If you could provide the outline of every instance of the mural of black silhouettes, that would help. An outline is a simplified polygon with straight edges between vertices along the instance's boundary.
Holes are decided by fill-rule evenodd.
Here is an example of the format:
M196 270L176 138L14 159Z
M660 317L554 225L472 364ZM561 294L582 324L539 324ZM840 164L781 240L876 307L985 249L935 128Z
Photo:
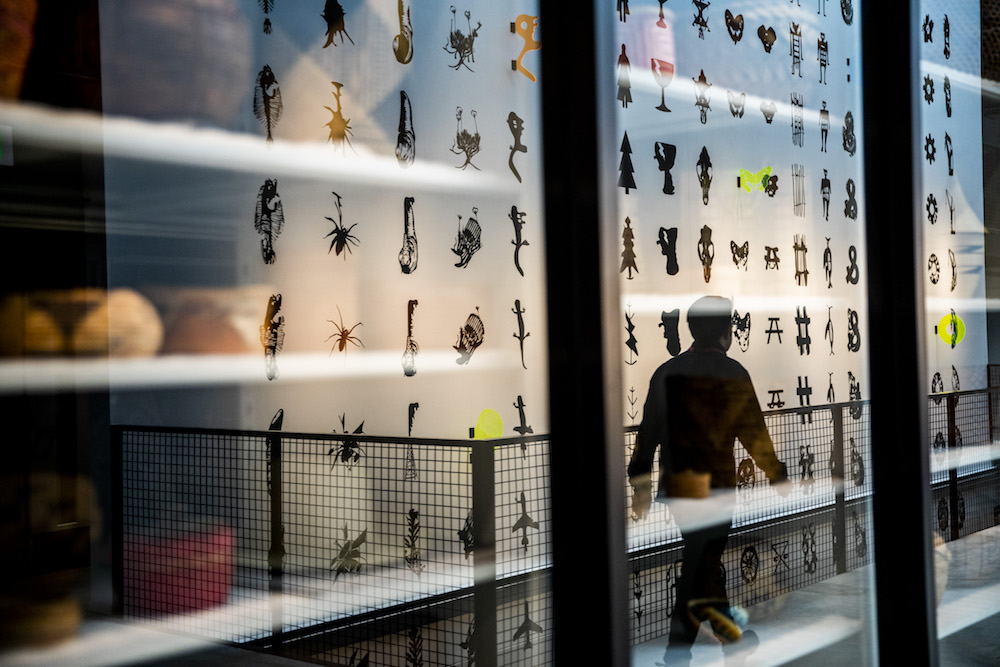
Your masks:
M628 5L629 0L617 0L617 10L619 14L619 18L620 22L627 22L627 17L630 13Z
M626 130L623 135L623 139L620 147L620 151L622 155L619 166L620 175L618 181L618 186L625 189L625 195L629 194L629 189L636 189L634 177L634 168L630 157L632 152L631 147Z
M263 33L270 35L272 32L272 25L269 17L266 16L274 9L274 0L258 0L258 3L265 16L263 24Z
M738 269L742 267L746 272L747 268L749 255L749 242L745 241L742 245L737 245L735 241L731 241L730 245L733 263Z
M954 199L949 190L946 189L946 202L949 210L950 228L950 233L955 235L955 206Z
M358 322L349 329L344 326L341 312L338 304L337 308L339 321L330 320L326 321L334 325L335 332L326 338L326 342L334 338L334 343L329 354L332 356L333 351L343 352L346 360L347 347L348 343L361 348L365 347L359 337L352 335L354 330L359 326L363 326L363 322Z
M402 246L398 255L398 260L403 274L410 274L414 272L417 267L418 261L418 243L415 228L415 218L413 210L413 205L415 201L414 197L408 196L404 198L404 230Z
M632 592L634 600L634 609L633 613L635 617L636 632L639 632L639 626L644 611L642 602L643 592L640 577L640 569L638 565L634 565L632 572Z
M522 366L527 371L524 359L524 342L527 337L530 336L530 332L526 332L523 315L526 311L521 306L520 299L515 299L514 306L511 311L516 315L518 327L518 332L513 334L513 337L517 339L519 342Z
M946 330L949 335L951 348L954 349L958 342L958 332L959 320L954 310L955 309L950 309L950 313ZM939 328L935 325L935 333L938 333Z
M420 532L421 528L419 512L416 508L411 508L406 515L406 530L403 541L403 550L404 562L408 569L418 576L422 573L425 567L421 557L420 544Z
M790 570L788 562L788 540L770 544L770 547L774 555L772 560L775 564L773 570L773 576L777 576L783 566L785 570Z
M950 49L950 22L947 14L945 14L943 24L943 39L944 43L943 50L943 54L946 59L950 59L951 52Z
M865 479L865 468L863 458L856 450L854 438L850 437L850 444L851 476L856 486L863 486ZM859 411L860 414L860 406Z
M638 360L637 338L634 335L635 327L633 320L634 313L630 312L630 310L626 310L625 315L626 323L625 327L628 337L625 343L630 352L629 358L625 363L630 366L636 364Z
M759 566L760 562L758 550L752 545L745 547L741 555L740 562L740 569L741 577L745 584L752 585L756 582L759 571Z
M832 289L833 262L832 257L832 252L830 245L831 237L826 237L827 244L824 251L823 264L826 278L828 285L828 289Z
M944 77L943 87L945 99L945 104L947 117L951 117L952 113L951 98L951 86L950 79L946 74Z
M957 284L957 264L956 257L953 251L949 248L948 252L951 268L951 278L950 291L955 291Z
M340 148L346 153L346 147L351 146L353 151L350 140L351 134L350 119L345 119L342 109L341 98L341 94L342 84L334 81L330 83L334 86L333 94L337 104L336 110L323 105L331 114L331 119L326 125L329 131L329 141Z
M730 90L727 90L727 97L730 111L732 116L736 118L741 118L744 114L745 108L746 94L742 92L737 95Z
M923 24L923 40L925 43L929 43L933 41L933 31L934 23L929 15L925 15L925 18Z
M854 528L855 540L855 555L859 558L863 558L867 552L867 546L866 531L857 512L852 510L852 520Z
M818 569L818 561L815 524L811 523L802 529L802 542L801 546L803 554L804 564L804 568L807 573L812 574L816 573ZM812 479L810 476L810 484Z
M419 346L413 336L413 316L415 309L418 304L418 300L412 299L408 301L407 312L407 334L401 362L405 377L413 377L417 372L415 359L419 351Z
M677 238L678 230L676 227L672 228L666 228L660 227L658 234L658 239L657 244L661 250L661 254L666 257L666 273L669 275L676 275L679 270L677 258Z
M517 153L527 153L527 147L521 143L521 138L524 126L524 121L515 112L510 111L507 118L507 123L513 137L514 143L509 146L510 154L509 152L508 166L517 179L519 183L523 181L514 163L514 158Z
M765 333L767 334L767 344L771 343L772 335L776 336L778 344L782 344L781 335L784 331L780 327L780 317L769 317L769 326Z
M527 512L527 504L526 497L523 491L520 494L518 501L521 507L521 512L520 516L512 528L511 532L515 533L520 530L522 533L521 544L525 553L527 553L529 545L529 541L527 533L528 528L538 529L539 525Z
M794 92L790 94L792 126L792 142L794 146L803 147L804 143L804 123L803 119L804 109L804 101L801 93Z
M828 320L824 332L824 339L828 340L830 348L830 355L834 355L834 339L835 335L832 317L832 306L828 306ZM831 398L830 403L834 402ZM832 379L831 381L831 387L832 385Z
M353 224L349 227L343 225L342 206L342 199L338 193L331 191L336 199L335 204L338 216L337 221L328 216L324 217L333 224L333 229L324 238L331 238L328 254L333 250L338 257L343 253L345 261L348 254L352 253L350 245L358 247L360 242L351 232L358 223Z
M799 401L799 407L803 408L807 408L811 406L811 397L813 390L809 383L808 376L798 376L798 386L796 391ZM801 423L812 423L812 411L801 415Z
M707 112L711 110L709 89L714 85L708 82L703 69L702 69L698 78L691 78L694 82L696 100L694 105L699 108L701 124L707 124Z
M419 479L419 473L413 446L410 442L407 446L404 463L404 480L409 481L414 481ZM419 409L419 402L414 402L409 404L407 417L408 433L408 437L412 437L413 428L416 411Z
M277 357L283 346L284 336L284 317L279 314L282 303L282 294L275 294L270 296L263 321L259 331L260 339L265 355L265 370L268 380L273 380L278 376Z
M942 393L944 390L943 380L941 375L939 372L935 372L932 378L931 387L931 393L934 394ZM940 402L940 398L937 398L935 402L938 403Z
M531 641L531 632L539 633L543 631L540 625L539 625L530 618L529 611L529 600L524 600L524 613L522 621L512 637L513 642L523 636L525 640L524 649L531 649L533 645Z
M730 37L735 45L742 39L744 28L744 19L742 13L734 16L729 9L725 9L725 23Z
M827 152L827 142L830 125L830 114L827 108L827 103L824 99L822 102L822 107L819 112L821 135L821 152Z
M832 382L833 373L831 371L828 375L828 387L827 394L826 398L828 403L832 404L836 402L835 391L834 386ZM833 466L833 458L831 455L831 469ZM829 319L828 321L828 327L829 325Z
M737 490L742 498L744 504L748 504L751 499L749 492L753 490L756 484L756 471L753 462L748 458L743 458L740 462L737 468Z
M851 25L853 21L853 0L841 0L840 4L841 4L842 17L846 25Z
M281 117L283 108L280 86L271 68L265 64L257 77L254 92L253 107L254 115L263 126L266 132L268 145L273 143L273 130Z
M634 408L639 398L635 394L635 389L633 385L629 390L627 398L630 406L629 410L627 414L633 425L635 423L635 419L638 415L638 411Z
M457 531L457 535L462 544L463 551L465 559L468 559L470 554L474 552L475 548L474 525L472 508L468 511L462 528Z
M679 309L675 309L669 312L665 311L661 311L661 322L657 325L663 328L663 335L666 342L666 349L671 356L677 356L681 350L680 340L678 330L680 315Z
M331 559L330 570L334 572L334 583L343 574L349 573L357 575L362 571L366 560L362 553L362 548L367 538L367 529L363 530L359 535L352 539L349 535L346 523L343 528L343 542L335 540L336 555Z
M481 228L477 218L478 214L478 207L472 207L472 213L463 227L462 216L458 214L458 227L456 241L451 250L459 259L455 266L461 268L467 267L473 255L481 249Z
M767 195L772 198L777 194L778 190L778 176L771 174L767 179L767 183L764 190Z
M709 192L713 176L713 171L711 159L707 150L707 147L703 146L696 164L696 170L698 181L702 191L702 200L704 205L707 205L709 201Z
M791 74L795 75L798 69L798 77L802 76L801 70L802 54L802 32L799 24L790 21L789 27L790 43L790 49L789 54L792 59Z
M925 138L924 148L925 152L925 157L929 164L933 164L936 157L936 151L935 140L931 134L928 134Z
M819 82L825 84L827 83L826 76L827 67L829 63L829 46L825 36L825 33L821 32L817 44L818 53L817 58L819 65L820 74L819 75Z
M945 132L945 146L948 162L948 168L949 176L954 176L954 165L952 140L949 133Z
M845 187L848 197L845 199L844 214L848 219L856 220L858 215L858 203L856 199L856 186L853 179L849 178L846 183Z
M858 312L848 307L848 325L847 348L849 352L859 352L861 344L861 338L859 330Z
M815 480L814 473L815 455L811 452L808 444L798 446L800 455L799 461L800 467L800 487L806 495L811 494Z
M940 263L936 253L931 253L928 259L928 268L929 278L932 284L938 284L940 277Z
M354 44L346 29L345 18L346 14L340 3L336 0L326 0L324 9L322 16L326 23L326 42L322 48L332 45L336 46L335 38L339 35L343 46L345 38L353 44Z
M454 154L459 155L464 155L464 163L455 167L463 170L470 165L478 171L480 169L470 161L480 150L481 137L478 131L478 125L476 120L477 114L476 110L471 110L471 115L473 119L474 129L472 135L464 128L462 118L464 110L460 107L456 107L456 133L453 145L449 150Z
M932 77L929 75L925 75L923 82L923 91L925 100L928 105L933 102L935 89Z
M282 201L278 193L276 180L267 178L259 190L256 201L254 220L255 231L262 236L261 243L261 252L265 264L273 264L276 258L274 247L275 239L281 234L284 223L284 217Z
M410 8L406 7L404 12L404 5L403 0L398 0L398 6L397 10L399 23L399 33L393 37L393 51L397 61L401 64L407 64L411 62L413 55L413 40L412 23L410 19Z
M528 241L522 239L522 230L525 224L524 220L526 213L518 211L517 206L512 206L509 216L513 224L515 237L511 242L515 247L514 254L514 265L520 275L524 276L523 270L520 264L520 251L523 246L529 245Z
M958 372L954 365L951 366L952 374L952 391L956 392L961 391L960 380ZM960 434L957 439L960 446L961 440Z
M848 251L848 256L849 262L847 269L846 281L850 284L857 285L859 280L859 268L857 262L857 250L855 246L851 245Z
M758 27L757 33L762 43L764 49L766 53L770 53L776 40L776 34L773 27L766 27L763 24Z
M698 26L698 35L700 39L704 39L704 33L706 30L710 31L707 19L703 12L712 4L707 0L692 0L698 13L694 17L692 26Z
M340 462L350 472L357 466L367 453L357 440L352 439L338 442L328 450L327 456L332 457L331 472L335 469L336 465ZM346 413L342 413L339 417L341 423L342 433L346 434L350 432L346 426ZM353 434L363 434L364 421L362 421L359 426L354 429ZM337 433L335 428L332 433Z
M806 244L804 235L794 235L793 241L794 241L793 247L795 263L795 279L798 286L808 286L808 276L809 272L807 267L806 256L808 250Z
M779 268L780 260L777 247L765 246L765 270L773 269L778 270Z
M854 123L852 111L847 111L844 118L844 124L842 132L842 142L844 150L852 157L855 155L857 148L857 141L854 129Z
M463 66L469 71L473 71L468 63L475 62L475 41L478 35L478 30L483 26L479 21L475 29L471 28L471 13L467 9L464 13L467 23L468 34L464 34L458 26L456 13L456 9L453 4L450 9L452 16L450 22L450 30L447 44L442 48L454 58L456 62L449 66L456 71Z
M520 53L516 59L511 61L511 67L513 71L518 71L528 78L532 82L536 81L534 74L524 67L522 62L525 55L530 51L541 49L541 42L535 38L535 31L538 26L538 17L522 14L510 25L510 32L516 34L522 38L524 44Z
M415 133L411 101L406 92L400 90L400 116L398 126L395 154L400 167L405 168L413 164L415 157Z
M936 198L933 193L928 195L925 206L927 213L928 220L932 225L936 223L938 218L938 207Z
M526 406L521 395L518 395L516 402L513 403L513 406L518 409L519 417L519 425L513 428L514 432L518 433L522 437L533 433L533 428L527 424L526 418L524 410ZM522 443L522 458L525 458L526 450L526 445Z
M623 108L627 108L629 103L632 101L630 78L630 62L626 53L626 44L621 44L621 52L617 60L617 100L621 102Z
M661 102L655 108L663 112L672 112L665 104L665 88L669 86L673 79L675 71L674 63L651 57L651 68L654 79L661 90Z
M759 106L767 124L772 124L772 122L777 110L776 104L773 101L763 100Z
M811 354L811 337L809 333L809 325L812 319L807 315L807 310L805 306L797 307L795 322L797 326L797 332L796 343L799 349L800 355L807 355Z
M452 347L459 355L455 362L460 365L468 364L472 355L479 346L483 343L485 335L485 327L478 313L478 306L476 313L470 313L464 325L459 331L456 345Z
M632 271L638 272L636 261L636 256L634 250L634 232L631 226L630 218L626 217L621 237L623 242L622 261L620 269L620 273L624 273L627 268L628 272L627 279L632 280L633 278Z
M748 312L741 317L738 312L734 310L731 321L733 332L733 337L742 351L747 352L750 344L751 322L751 314Z
M792 168L793 204L793 212L798 217L805 217L806 211L806 196L805 173L805 166L797 163L793 163Z
M820 186L824 220L829 221L829 208L831 193L831 182L828 176L828 172L824 168Z
M423 639L420 627L414 626L407 633L406 666L421 667L424 663L422 653Z
M475 664L475 655L476 647L474 639L475 637L475 619L474 616L467 626L467 631L465 640L458 645L466 652L466 664L470 667Z
M676 155L676 146L662 142L655 142L654 147L654 159L656 160L658 168L664 174L663 193L667 195L673 195L675 191L672 175L669 170L674 166Z
M769 183L769 179L772 169L771 167L765 167L756 173L753 173L745 169L740 168L737 180L737 186L743 188L747 193L752 193L755 187L759 191L764 191Z
M711 275L711 268L714 258L714 244L711 237L712 233L712 229L705 224L701 230L700 237L697 246L698 256L703 268L703 274L706 283L710 281Z
M784 390L779 389L777 390L771 389L773 390L768 390L770 397L769 401L766 405L771 409L779 409L785 406L782 396Z
M862 407L859 402L862 398L860 383L850 370L848 371L849 391L849 400L856 403L850 407L851 418L855 420L859 420L862 413Z

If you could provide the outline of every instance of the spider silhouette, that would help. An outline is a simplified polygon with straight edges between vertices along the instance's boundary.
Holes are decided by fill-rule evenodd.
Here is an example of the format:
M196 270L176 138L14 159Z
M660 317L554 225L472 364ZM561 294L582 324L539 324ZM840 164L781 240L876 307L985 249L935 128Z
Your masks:
M346 358L347 344L350 343L358 347L365 347L360 338L351 335L356 327L364 325L361 321L357 323L349 329L344 328L342 315L338 305L337 307L339 319L339 323L332 320L326 320L334 325L336 331L325 340L328 341L332 338L335 338L335 343L331 349L330 356L334 350L344 352Z
M345 249L344 258L346 260L347 254L351 253L350 245L359 246L358 238L350 233L357 223L347 227L342 224L342 215L341 196L335 192L331 192L336 198L336 205L339 219L335 220L329 216L325 216L334 226L333 230L327 234L324 238L332 237L328 252L335 250L338 257Z

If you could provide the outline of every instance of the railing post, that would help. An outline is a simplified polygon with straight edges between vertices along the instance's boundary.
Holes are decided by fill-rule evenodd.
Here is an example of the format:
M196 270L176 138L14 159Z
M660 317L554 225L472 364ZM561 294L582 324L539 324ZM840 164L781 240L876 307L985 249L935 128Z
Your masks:
M124 614L124 518L123 514L124 476L123 452L124 430L122 426L112 426L110 439L111 485L112 500L111 515L112 526L111 533L112 551L111 555L112 597L112 615L121 618Z
M278 430L282 427L277 417L271 426L271 430L276 432L266 438L268 452L267 471L268 492L270 497L270 546L268 554L269 576L269 598L271 610L273 647L278 647L282 644L283 624L283 605L282 601L283 581L283 560L284 556L282 515L283 511L282 498L282 440Z
M472 505L474 548L473 552L474 570L473 600L475 629L473 638L476 665L480 667L496 667L498 644L497 635L496 552L495 523L495 451L492 441L474 441L471 447L472 479Z
M959 395L950 393L947 397L948 459L948 480L950 540L959 540L959 500L957 466L952 463L957 461L956 450L958 446L957 440L956 411Z
M846 542L847 538L845 484L845 450L843 420L843 405L838 404L831 406L833 425L832 460L833 464L832 475L835 493L834 545L834 557L838 575L847 572L847 555Z

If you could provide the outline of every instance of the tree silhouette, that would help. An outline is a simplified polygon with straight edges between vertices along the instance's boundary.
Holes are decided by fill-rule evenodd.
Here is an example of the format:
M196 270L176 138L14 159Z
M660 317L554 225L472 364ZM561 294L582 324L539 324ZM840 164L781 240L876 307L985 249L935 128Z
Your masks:
M620 177L618 181L618 187L625 187L625 193L629 195L629 189L635 189L636 185L634 179L634 168L630 157L632 150L628 139L627 132L625 132L623 138L620 150L622 157L619 167L620 173Z
M623 244L624 248L621 254L622 258L622 262L620 272L624 272L628 268L628 274L627 279L633 279L632 273L633 269L638 274L638 270L635 262L636 258L634 251L634 234L631 225L630 218L626 217L622 235Z

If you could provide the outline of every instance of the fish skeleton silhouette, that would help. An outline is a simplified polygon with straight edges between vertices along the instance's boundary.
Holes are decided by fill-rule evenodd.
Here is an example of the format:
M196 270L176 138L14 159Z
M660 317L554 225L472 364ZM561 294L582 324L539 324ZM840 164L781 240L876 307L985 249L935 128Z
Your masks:
M341 35L341 44L344 44L344 36L353 44L354 44L346 29L345 18L346 14L340 3L336 0L326 0L324 11L321 15L326 22L327 26L326 34L327 40L323 47L326 48L332 44L336 46L335 39L337 35Z
M470 313L465 324L459 331L457 342L453 347L460 355L456 362L460 366L468 363L476 349L484 342L485 330L482 320L478 314L478 306L477 313Z
M419 351L419 347L413 336L413 314L418 302L416 299L408 301L407 314L407 336L402 361L403 370L406 377L413 377L416 373L415 358Z
M456 267L463 268L467 267L473 255L481 249L481 228L476 217L478 214L478 208L473 206L472 210L473 214L468 219L464 227L462 225L462 216L458 215L459 225L455 244L452 248L452 252L458 256L459 260L455 265Z
M275 260L274 241L281 233L284 222L283 206L277 190L276 180L267 178L260 188L257 197L254 220L255 231L262 236L261 245L262 256L265 264L273 264Z
M415 220L413 212L414 197L404 197L404 229L403 244L398 256L398 260L401 268L402 273L407 274L414 272L417 267L418 257L418 248L417 239L415 231Z
M253 108L255 117L262 123L266 131L268 144L273 143L273 130L281 116L283 107L280 88L273 71L266 63L257 76L254 92Z
M277 294L270 297L262 325L260 329L260 338L265 354L265 369L267 378L273 381L277 376L278 372L276 358L283 346L284 336L284 317L279 315L282 302L282 294Z

